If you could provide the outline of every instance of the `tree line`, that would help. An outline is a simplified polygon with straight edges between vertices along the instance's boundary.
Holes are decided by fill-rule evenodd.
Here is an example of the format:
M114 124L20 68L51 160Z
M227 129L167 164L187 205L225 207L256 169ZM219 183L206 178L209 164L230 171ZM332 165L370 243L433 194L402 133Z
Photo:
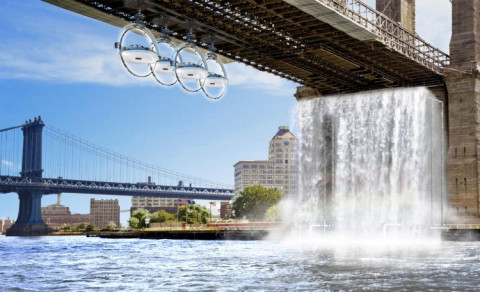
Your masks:
M282 194L275 188L269 188L259 185L252 185L246 187L232 199L231 208L233 212L232 218L237 219L245 219L259 221L267 220L270 221L279 221L280 217L278 209L278 204L282 198ZM147 227L147 222L153 223L176 222L185 222L192 225L201 225L210 222L210 214L206 207L199 205L191 205L187 204L179 207L177 214L172 214L162 210L152 213L145 209L136 209L128 220L129 227L137 229Z

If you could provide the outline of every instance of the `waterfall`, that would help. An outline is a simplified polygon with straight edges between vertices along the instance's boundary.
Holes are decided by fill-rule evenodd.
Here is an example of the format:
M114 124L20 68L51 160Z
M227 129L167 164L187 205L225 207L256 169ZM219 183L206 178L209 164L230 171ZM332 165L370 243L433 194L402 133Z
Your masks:
M328 97L321 97L299 101L296 110L296 118L299 140L299 193L294 200L296 208L295 224L310 231L334 231L335 233L364 235L406 232L410 235L424 234L433 226L442 225L445 180L444 177L445 151L443 119L443 105L427 88L405 88L393 90L384 90Z

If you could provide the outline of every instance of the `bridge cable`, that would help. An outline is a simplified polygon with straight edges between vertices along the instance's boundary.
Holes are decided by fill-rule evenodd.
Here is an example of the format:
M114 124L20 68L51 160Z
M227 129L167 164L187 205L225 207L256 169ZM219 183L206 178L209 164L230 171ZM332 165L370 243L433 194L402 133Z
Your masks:
M106 173L108 179L112 178L116 180L118 174L123 179L124 170L120 168L124 167L128 178L132 174L133 182L138 182L136 175L139 171L146 174L155 175L158 177L166 177L172 180L181 180L195 184L201 183L205 185L220 185L224 188L231 188L227 184L215 182L184 174L174 171L157 167L151 164L147 164L131 158L106 149L80 139L65 132L57 129L51 126L47 125L45 133L55 139L64 144L69 144L70 148L86 152L85 154L90 154L94 159L89 163L94 165L93 170L94 179L97 180L96 176L101 173ZM115 172L115 167L119 167L117 174ZM105 170L101 161L105 161ZM63 164L65 173L67 165ZM89 170L86 164L84 169ZM63 152L66 152L65 147ZM159 179L157 183L161 181Z

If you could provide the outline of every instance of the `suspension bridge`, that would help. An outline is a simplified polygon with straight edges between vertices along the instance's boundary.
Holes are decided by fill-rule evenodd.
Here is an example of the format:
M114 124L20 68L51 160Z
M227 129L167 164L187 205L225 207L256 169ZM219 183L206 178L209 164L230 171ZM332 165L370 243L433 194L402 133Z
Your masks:
M44 123L39 116L20 125L0 130L0 193L17 193L20 201L18 217L16 223L8 231L7 235L36 235L48 232L48 228L44 223L41 216L41 199L43 195L63 193L162 197L169 198L183 198L205 200L217 200L228 201L233 197L234 193L231 186L187 175L142 162L106 149L72 135L59 129Z

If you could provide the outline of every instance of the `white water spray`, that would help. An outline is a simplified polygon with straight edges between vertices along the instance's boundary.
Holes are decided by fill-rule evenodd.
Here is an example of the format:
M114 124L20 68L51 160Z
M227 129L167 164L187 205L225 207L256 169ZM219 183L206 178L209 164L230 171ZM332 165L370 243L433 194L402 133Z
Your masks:
M375 91L327 98L322 97L299 101L297 108L297 120L300 144L299 165L299 195L294 200L297 208L294 225L301 234L330 232L342 236L368 237L382 235L418 236L427 233L431 227L441 225L443 220L444 180L443 106L427 88L409 88L404 89Z

